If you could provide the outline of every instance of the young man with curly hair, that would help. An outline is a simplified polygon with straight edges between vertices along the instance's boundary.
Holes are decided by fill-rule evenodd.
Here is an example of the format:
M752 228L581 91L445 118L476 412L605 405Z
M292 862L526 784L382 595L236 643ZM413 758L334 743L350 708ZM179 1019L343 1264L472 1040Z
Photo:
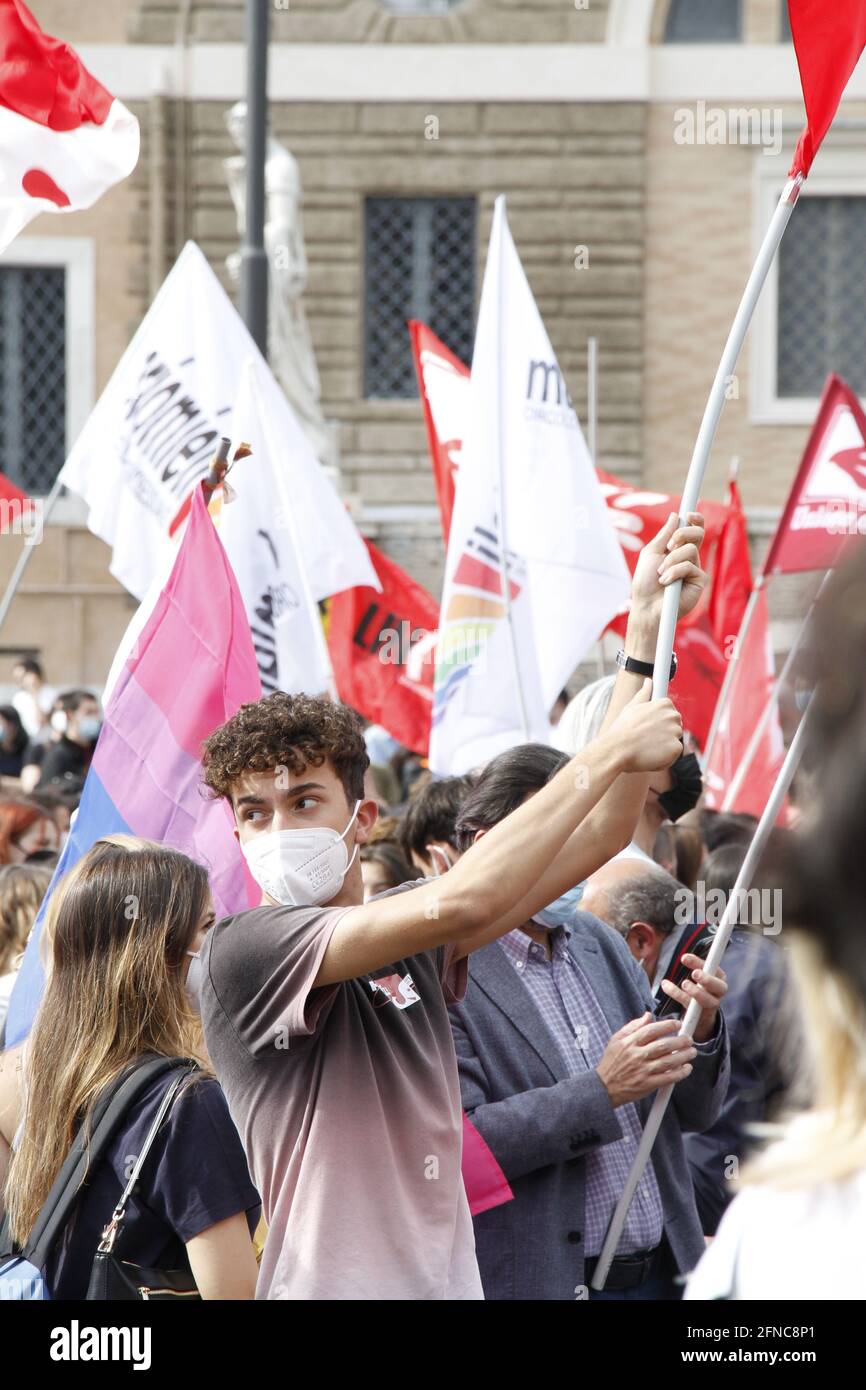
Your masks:
M603 732L531 799L486 834L447 873L364 902L358 850L369 838L377 810L362 788L368 760L359 720L349 709L323 699L278 693L242 708L204 746L205 779L212 793L229 801L250 872L262 889L262 905L219 922L202 948L201 1007L208 1049L240 1133L269 1228L256 1295L261 1298L415 1300L482 1298L470 1215L461 1177L461 1098L447 1006L463 997L469 953L511 931L581 881L628 843L646 794L649 773L670 765L682 753L680 718L669 700L649 703L649 682L622 670ZM694 514L682 528L674 517L641 554L634 582L626 651L640 662L652 659L664 584L683 578L681 613L692 609L707 578L698 566L703 520ZM658 1084L686 1074L669 1024L660 1024L656 1046L666 1063Z

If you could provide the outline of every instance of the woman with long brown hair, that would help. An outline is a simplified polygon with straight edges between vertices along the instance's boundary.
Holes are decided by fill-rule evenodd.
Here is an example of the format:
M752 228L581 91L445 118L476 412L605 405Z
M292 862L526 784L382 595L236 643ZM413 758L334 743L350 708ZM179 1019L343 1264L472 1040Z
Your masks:
M185 990L188 968L214 918L205 870L179 852L132 837L116 836L99 840L54 889L46 914L43 948L46 964L46 991L27 1043L0 1056L0 1178L12 1236L19 1247L24 1245L80 1127L86 1125L98 1097L131 1065L148 1056L194 1057L202 1051L200 1024ZM217 1080L202 1070L183 1085L151 1149L131 1201L116 1255L125 1261L159 1270L191 1270L203 1298L250 1298L254 1293L257 1270L250 1234L258 1217L259 1199L251 1183L242 1147ZM43 1273L54 1299L85 1298L98 1243L175 1073L162 1074L132 1106L103 1157L94 1165L63 1239L58 1242Z

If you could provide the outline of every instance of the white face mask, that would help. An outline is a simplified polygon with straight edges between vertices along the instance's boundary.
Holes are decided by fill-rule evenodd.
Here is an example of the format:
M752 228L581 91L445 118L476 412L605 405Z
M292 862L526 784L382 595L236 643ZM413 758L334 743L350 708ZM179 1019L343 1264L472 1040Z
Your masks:
M279 904L297 906L313 906L328 902L340 891L347 872L358 852L357 843L350 861L345 842L345 837L356 818L361 803L358 799L351 817L342 834L328 827L314 827L307 829L290 829L258 835L241 847L253 878L269 897Z

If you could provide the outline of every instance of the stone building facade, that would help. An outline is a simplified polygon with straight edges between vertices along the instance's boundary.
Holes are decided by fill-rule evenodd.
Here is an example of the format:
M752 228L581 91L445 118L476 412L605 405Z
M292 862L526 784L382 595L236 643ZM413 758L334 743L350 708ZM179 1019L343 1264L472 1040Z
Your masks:
M512 233L580 416L585 417L587 339L599 341L599 464L648 488L679 488L722 344L802 120L795 59L782 29L782 0L655 0L355 0L273 0L270 81L272 130L298 159L304 190L304 225L310 269L306 306L321 377L324 413L336 428L343 488L357 500L361 528L437 594L444 557L418 399L370 393L365 373L365 306L376 292L376 270L365 253L365 209L369 198L474 198L473 280L478 301L494 197L506 193ZM226 284L225 259L238 242L222 161L231 153L224 113L244 92L242 0L32 0L42 27L67 39L140 118L144 145L136 174L88 213L34 222L0 262L0 268L48 254L67 266L84 319L68 323L67 443L80 425L185 240L196 239ZM0 686L18 647L39 650L53 682L101 684L134 602L108 575L108 551L86 529L75 499L65 499L34 556L0 639ZM740 459L740 477L758 560L800 458L815 400L780 396L771 368L778 355L774 290L746 350L720 427L706 493L722 498L731 457ZM866 87L857 79L822 160L827 198L860 198L866 131ZM772 143L679 143L680 114L701 102L770 112ZM778 605L777 645L788 638L785 618L802 600L795 593ZM14 544L4 537L0 583L12 568ZM838 369L832 342L815 353ZM720 41L725 14L736 37Z

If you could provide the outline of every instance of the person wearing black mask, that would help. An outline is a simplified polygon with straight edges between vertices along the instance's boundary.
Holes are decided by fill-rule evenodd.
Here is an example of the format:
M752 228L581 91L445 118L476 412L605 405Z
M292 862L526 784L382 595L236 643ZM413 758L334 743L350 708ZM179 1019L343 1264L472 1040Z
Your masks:
M60 733L60 739L48 747L42 765L41 773L37 786L42 789L64 783L69 777L84 778L89 767L101 727L100 707L97 698L88 691L83 689L66 692L58 701L61 716L65 716L65 726Z

